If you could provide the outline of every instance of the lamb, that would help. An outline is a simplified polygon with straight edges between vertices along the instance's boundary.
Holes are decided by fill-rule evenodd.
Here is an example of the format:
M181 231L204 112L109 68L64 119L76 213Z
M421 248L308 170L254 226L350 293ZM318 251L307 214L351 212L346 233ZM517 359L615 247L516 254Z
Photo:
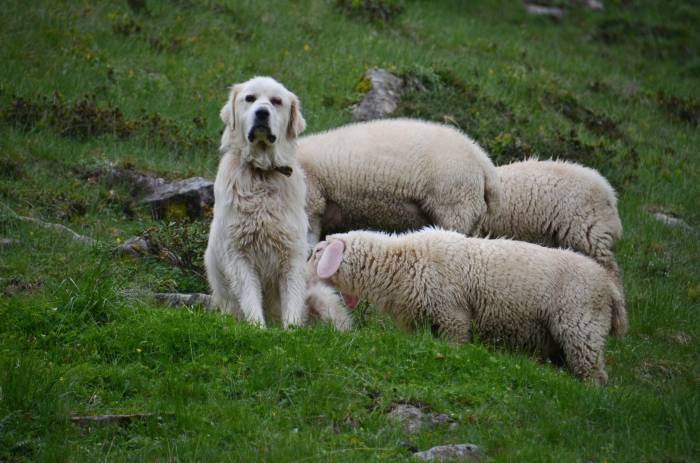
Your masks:
M481 339L519 351L535 352L545 358L562 356L574 376L603 385L607 380L604 364L605 341L615 318L623 316L621 295L605 270L590 258L568 250L547 248L535 244L504 239L469 238L452 231L428 228L417 232L399 235L362 231L330 235L316 246L309 263L319 276L345 294L367 299L370 303L389 313L399 326L407 328L428 322L438 334L449 340L461 343L469 341L472 325Z
M387 119L349 125L333 130L300 138L297 144L297 157L306 175L307 187L307 211L309 218L309 242L313 246L324 233L347 231L355 229L372 229L388 231L401 231L417 229L427 225L435 225L469 234L478 233L480 224L487 211L498 206L499 192L496 170L488 156L476 143L461 132L451 127L419 120L403 119Z
M557 161L540 161L533 159L498 167L497 171L500 181L501 202L499 208L490 210L481 227L481 236L503 237L532 242L546 246L569 248L591 257L606 269L622 294L623 288L620 272L613 253L613 244L622 237L622 225L619 217L615 191L606 179L593 169L569 162ZM613 320L613 334L622 335L627 331L627 319L626 315Z

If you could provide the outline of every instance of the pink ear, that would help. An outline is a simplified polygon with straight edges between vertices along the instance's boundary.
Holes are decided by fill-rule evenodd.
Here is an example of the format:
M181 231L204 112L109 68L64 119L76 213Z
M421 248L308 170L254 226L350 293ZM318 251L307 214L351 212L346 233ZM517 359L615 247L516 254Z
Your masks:
M326 246L317 265L317 274L321 279L325 279L329 278L337 272L342 261L345 247L344 243L341 241L333 241Z

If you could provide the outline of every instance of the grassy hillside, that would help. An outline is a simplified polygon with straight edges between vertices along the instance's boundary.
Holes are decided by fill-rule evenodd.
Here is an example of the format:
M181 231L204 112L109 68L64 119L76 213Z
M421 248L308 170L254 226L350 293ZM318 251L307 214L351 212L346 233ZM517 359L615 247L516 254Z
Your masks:
M135 1L3 1L0 20L0 237L20 241L0 248L0 461L184 460L189 461L411 461L411 449L467 441L483 447L486 461L689 462L700 460L700 239L685 231L658 223L649 212L664 209L700 230L700 7L695 1L606 1L604 12L573 8L562 22L527 15L520 1L372 1L368 3L330 0L250 1L183 0ZM618 189L625 236L616 248L625 283L631 327L628 337L609 340L606 359L611 383L604 389L592 389L552 366L475 343L460 347L432 338L429 333L403 334L369 309L356 314L356 330L341 335L326 327L260 330L202 310L173 310L158 306L145 295L152 291L206 291L198 256L206 239L207 222L157 221L121 186L109 186L93 173L109 160L171 178L214 175L221 124L217 116L230 84L261 73L275 76L300 97L310 133L350 122L349 106L362 97L364 69L377 66L420 80L426 90L408 92L397 113L456 124L485 146L498 164L532 155L573 159L601 170ZM183 267L173 267L156 257L134 260L114 256L114 248L126 238L147 231L193 260ZM394 403L411 402L452 417L457 426L436 426L409 437L386 413ZM156 413L155 417L124 426L80 427L69 422L71 414ZM100 242L86 247L59 233L16 220L8 210L66 225Z

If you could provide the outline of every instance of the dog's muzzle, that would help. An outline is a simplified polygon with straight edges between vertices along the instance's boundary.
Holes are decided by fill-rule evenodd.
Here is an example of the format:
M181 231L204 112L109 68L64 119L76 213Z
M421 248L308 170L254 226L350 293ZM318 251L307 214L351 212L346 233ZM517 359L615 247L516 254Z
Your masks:
M248 142L253 143L261 141L268 144L274 144L276 140L276 136L272 133L269 126L265 125L254 125L251 129L248 134Z

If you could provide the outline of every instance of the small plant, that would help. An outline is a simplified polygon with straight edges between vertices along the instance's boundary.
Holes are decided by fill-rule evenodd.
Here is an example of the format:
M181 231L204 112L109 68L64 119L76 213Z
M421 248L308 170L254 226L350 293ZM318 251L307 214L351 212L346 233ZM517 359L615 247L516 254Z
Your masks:
M403 2L396 0L336 0L336 6L344 13L350 17L364 20L376 24L386 24L391 22L404 11Z

